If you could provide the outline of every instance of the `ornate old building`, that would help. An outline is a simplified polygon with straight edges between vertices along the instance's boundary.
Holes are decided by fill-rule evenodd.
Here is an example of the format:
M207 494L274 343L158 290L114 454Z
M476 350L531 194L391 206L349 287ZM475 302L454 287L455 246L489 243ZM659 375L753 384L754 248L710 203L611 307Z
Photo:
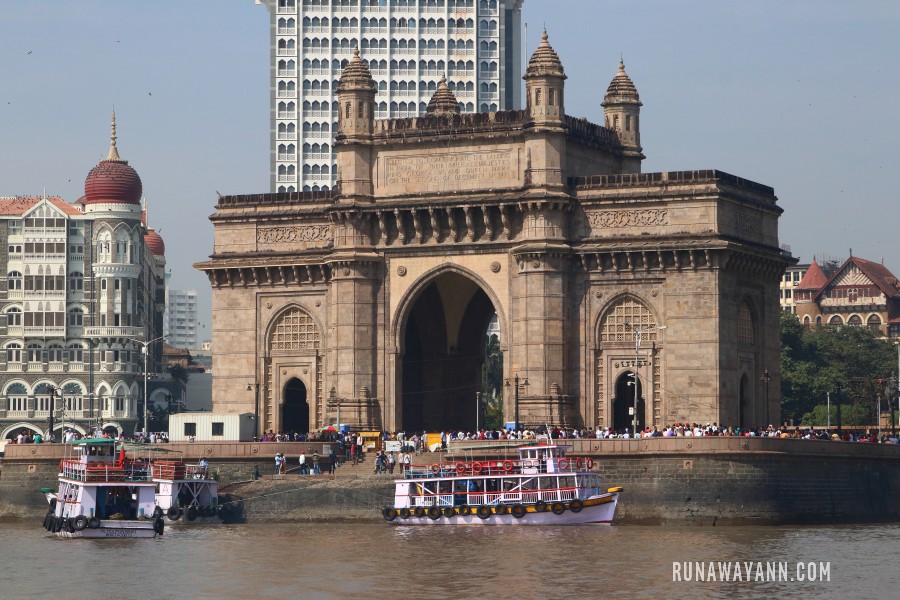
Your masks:
M852 255L828 276L814 259L794 292L797 316L805 326L865 326L875 331L881 336L892 339L900 338L900 282L884 264L866 260Z
M196 267L207 273L213 289L213 410L220 413L257 412L264 430L312 430L337 420L361 427L391 430L474 429L486 330L495 315L501 335L506 420L531 425L641 427L685 420L740 425L777 422L779 415L779 280L793 258L779 249L777 224L780 213L772 188L715 170L641 173L640 98L622 63L603 97L603 126L565 114L565 72L545 33L525 72L527 107L523 110L461 114L454 93L441 81L423 117L374 119L379 92L364 60L355 52L338 85L337 188L327 192L221 196L211 218L215 231L214 254ZM761 379L767 369L771 377L769 388Z
M143 385L144 362L153 373L161 357L161 344L149 345L149 357L142 356L141 342L161 336L164 304L165 263L163 239L152 229L147 229L146 212L141 206L142 184L137 172L118 154L114 114L109 155L92 169L85 180L84 196L71 205L59 197L23 196L0 198L0 263L6 267L6 277L0 280L0 438L15 438L23 429L46 437L52 430L59 441L62 427L88 433L98 426L115 433L126 431L128 435L143 425Z

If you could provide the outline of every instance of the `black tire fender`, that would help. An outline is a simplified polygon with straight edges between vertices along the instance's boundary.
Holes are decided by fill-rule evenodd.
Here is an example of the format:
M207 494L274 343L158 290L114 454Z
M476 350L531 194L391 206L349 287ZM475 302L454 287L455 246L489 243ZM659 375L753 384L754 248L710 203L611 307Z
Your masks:
M534 504L536 512L545 512L547 509L547 504L544 500L539 500Z
M480 519L485 520L490 518L493 514L490 507L485 505L482 505L477 508L477 515Z
M167 515L169 519L173 521L177 521L181 516L181 512L178 507L173 505L167 511Z
M495 511L497 515L505 515L509 513L509 506L505 504L498 504L496 507Z
M511 508L511 512L514 517L518 519L524 517L527 511L526 507L521 504L516 504Z
M186 517L188 521L193 521L197 519L198 513L196 506L192 506L187 509L186 513Z
M73 527L74 525L75 530L80 531L84 530L88 526L88 521L87 517L83 515L78 515L80 516L75 517Z
M416 506L418 507L415 507L414 512L415 517L420 518L424 516L425 516L425 511L424 507L420 506Z
M582 501L578 499L575 499L570 502L569 506L569 510L570 510L574 513L578 513L583 509L584 505Z
M391 522L395 520L397 516L397 512L395 508L391 507L386 507L382 509L382 514L385 520Z
M99 528L101 523L99 518L95 516L93 516L88 519L88 527L92 529L96 529Z
M566 509L565 504L561 502L555 502L552 506L552 512L556 515L560 515L564 513Z

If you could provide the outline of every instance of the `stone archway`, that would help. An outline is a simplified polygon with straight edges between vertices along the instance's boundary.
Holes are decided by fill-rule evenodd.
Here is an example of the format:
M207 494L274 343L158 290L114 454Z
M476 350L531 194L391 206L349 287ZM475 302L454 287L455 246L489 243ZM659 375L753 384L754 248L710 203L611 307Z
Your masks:
M619 433L624 432L626 428L633 434L645 428L645 401L643 395L642 383L639 378L637 385L637 424L635 429L632 411L635 405L634 373L630 371L623 373L617 378L615 388L615 396L612 409L613 413L612 428Z
M283 395L283 402L281 408L281 432L294 432L305 434L310 431L310 410L306 385L299 378L292 378L286 383Z
M440 274L424 284L411 301L401 322L400 340L402 357L396 396L400 411L399 422L405 431L476 430L477 393L481 392L481 377L488 326L497 311L489 296L475 280L455 271L448 271Z

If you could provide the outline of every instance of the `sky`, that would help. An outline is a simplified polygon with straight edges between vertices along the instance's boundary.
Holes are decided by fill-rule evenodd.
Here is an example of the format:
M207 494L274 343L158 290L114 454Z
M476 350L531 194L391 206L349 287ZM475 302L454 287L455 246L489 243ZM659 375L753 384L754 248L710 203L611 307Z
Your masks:
M533 51L545 26L566 70L566 113L602 123L602 97L621 57L642 98L641 135L645 172L715 168L774 187L784 212L779 225L780 240L803 262L858 256L883 263L900 276L900 237L897 233L900 147L900 3L895 0L744 0L648 0L628 2L593 0L524 0L523 21L528 23L527 52ZM212 253L213 230L209 221L218 195L269 192L269 18L267 9L251 0L51 1L20 0L3 4L0 29L0 196L48 194L73 202L83 195L84 177L108 152L110 113L116 110L119 154L141 175L151 225L164 237L171 288L198 290L202 339L209 336L211 293L207 278L191 266Z

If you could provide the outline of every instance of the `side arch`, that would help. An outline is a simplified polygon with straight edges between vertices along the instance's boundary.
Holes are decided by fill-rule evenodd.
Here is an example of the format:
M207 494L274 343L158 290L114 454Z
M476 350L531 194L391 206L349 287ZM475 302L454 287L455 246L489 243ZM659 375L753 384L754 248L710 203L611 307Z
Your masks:
M595 350L595 399L593 408L596 416L595 426L611 427L622 420L622 415L615 416L614 409L618 405L621 413L622 403L615 403L626 388L619 384L623 376L638 376L638 393L637 408L644 413L638 415L637 422L650 426L661 426L664 412L661 393L662 387L661 379L663 350L659 333L660 319L652 304L639 296L626 292L613 295L598 311L592 330L593 346ZM634 327L641 330L640 359L636 355L637 345ZM633 408L635 403L632 397L628 403Z

